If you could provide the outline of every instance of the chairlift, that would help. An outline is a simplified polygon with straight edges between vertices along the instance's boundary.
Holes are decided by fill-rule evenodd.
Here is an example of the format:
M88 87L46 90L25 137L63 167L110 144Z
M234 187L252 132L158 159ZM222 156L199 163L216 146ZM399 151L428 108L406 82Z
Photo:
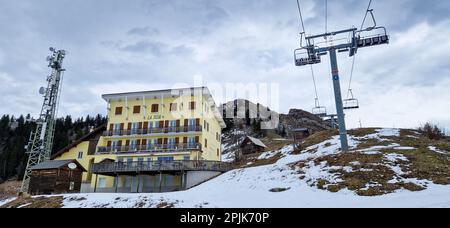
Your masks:
M353 94L352 89L349 89L350 98L343 100L343 106L344 110L359 109L359 103L358 99L354 98Z
M316 98L315 101L315 106L312 111L312 114L321 118L323 118L327 116L327 110L325 106L320 106L320 104L318 98Z
M296 49L294 52L294 57L296 66L301 66L315 64L321 63L321 59L320 54L314 52L314 46L308 46L310 47Z

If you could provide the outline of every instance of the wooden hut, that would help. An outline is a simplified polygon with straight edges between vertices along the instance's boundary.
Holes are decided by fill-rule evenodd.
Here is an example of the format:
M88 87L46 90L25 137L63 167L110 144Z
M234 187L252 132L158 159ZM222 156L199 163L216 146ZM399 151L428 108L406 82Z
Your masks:
M241 151L243 155L246 155L256 153L261 153L265 151L267 147L261 140L248 136L244 139L244 140L241 145Z
M82 176L83 172L87 171L75 160L51 160L39 164L31 168L32 172L30 180L29 189L29 194L33 195L54 194L79 193L81 188Z

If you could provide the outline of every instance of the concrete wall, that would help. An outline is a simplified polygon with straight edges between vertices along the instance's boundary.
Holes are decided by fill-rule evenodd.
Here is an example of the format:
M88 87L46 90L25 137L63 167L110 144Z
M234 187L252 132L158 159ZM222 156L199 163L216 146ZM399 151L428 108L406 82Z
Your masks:
M186 173L186 190L195 186L211 179L221 174L220 172L204 171L190 171Z

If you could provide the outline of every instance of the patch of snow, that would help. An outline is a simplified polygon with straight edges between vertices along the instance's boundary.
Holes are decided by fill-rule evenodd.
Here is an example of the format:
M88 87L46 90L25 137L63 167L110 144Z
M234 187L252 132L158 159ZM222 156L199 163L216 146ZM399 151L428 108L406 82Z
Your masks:
M411 147L405 147L401 146L399 147L395 147L392 149L399 150L414 150L417 148Z
M377 131L379 135L379 136L384 137L399 137L400 135L400 129L396 129L392 128L391 129L387 128L383 129L381 129L377 130Z
M260 155L257 159L258 160L264 160L269 159L273 157L279 153L278 151L268 151L270 152L265 152Z
M404 155L400 154L396 154L390 153L392 154L385 154L384 157L385 158L389 161L391 162L404 161L409 161Z
M437 147L433 146L429 146L428 149L432 151L437 153L446 155L450 155L450 152L439 150Z
M17 197L12 197L14 198L11 198L0 201L0 207L9 203L17 199Z

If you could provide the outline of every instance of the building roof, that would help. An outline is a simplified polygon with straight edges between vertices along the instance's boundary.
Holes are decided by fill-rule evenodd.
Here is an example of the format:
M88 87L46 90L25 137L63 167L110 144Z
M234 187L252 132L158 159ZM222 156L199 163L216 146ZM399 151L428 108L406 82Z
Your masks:
M248 136L247 135L247 139L248 139L254 144L261 147L267 148L267 146L260 140L259 139Z
M213 109L214 115L217 120L222 128L225 128L226 126L225 122L211 94L209 89L206 87L193 87L189 88L183 88L171 89L148 91L133 92L110 94L105 94L101 96L106 102L110 102L114 100L119 100L124 98L131 99L143 99L152 97L156 99L162 99L165 97L179 97L185 94L200 95L205 96L209 106Z
M78 140L74 142L57 152L56 154L52 155L51 159L54 159L69 151L71 149L77 146L81 143L85 141L89 140L95 137L96 135L101 133L106 130L106 125L103 125L89 133Z
M31 170L41 170L58 169L62 168L65 166L70 165L68 164L73 163L77 164L77 167L84 171L87 171L75 160L48 160L50 161L46 161L32 167Z

